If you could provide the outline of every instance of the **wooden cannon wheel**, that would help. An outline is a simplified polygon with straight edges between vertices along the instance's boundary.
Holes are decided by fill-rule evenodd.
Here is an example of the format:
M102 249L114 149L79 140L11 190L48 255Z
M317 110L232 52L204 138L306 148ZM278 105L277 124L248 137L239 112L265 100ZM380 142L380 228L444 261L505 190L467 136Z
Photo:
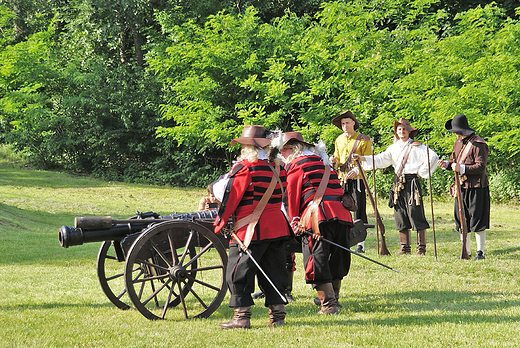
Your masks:
M118 260L114 245L120 246L119 241L105 241L102 244L98 253L97 264L97 273L99 282L103 291L109 300L117 307L123 310L130 308L131 301L126 295L126 291L124 279L124 260Z
M160 223L145 229L132 245L127 255L124 272L125 285L128 296L135 307L147 318L151 320L160 319L184 319L210 316L220 305L225 296L227 290L225 278L227 259L226 249L214 233L199 223L183 220L174 220Z

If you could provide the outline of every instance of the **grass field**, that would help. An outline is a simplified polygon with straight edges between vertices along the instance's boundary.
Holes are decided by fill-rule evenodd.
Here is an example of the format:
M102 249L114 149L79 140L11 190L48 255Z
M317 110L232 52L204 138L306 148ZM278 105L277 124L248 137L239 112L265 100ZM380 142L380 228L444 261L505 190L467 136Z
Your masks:
M301 266L301 254L297 254L294 294L296 301L287 306L287 325L277 328L266 328L267 310L261 301L253 306L252 330L220 330L218 324L231 318L232 310L227 306L228 294L216 312L206 319L148 321L135 308L124 311L113 306L102 292L96 276L96 258L100 243L91 243L65 249L58 244L58 230L61 225L73 225L74 217L86 215L111 215L117 219L134 215L135 211L154 211L160 214L194 211L205 190L125 184L101 181L59 173L31 170L0 162L0 347L212 347L219 346L262 347L459 347L517 347L520 337L520 237L517 231L520 224L519 207L503 205L492 207L492 223L486 243L486 261L458 260L461 244L455 231L451 202L435 201L437 262L434 257L432 229L428 230L427 256L396 256L398 249L398 236L393 226L392 211L380 202L381 213L385 222L387 244L392 256L377 256L375 231L370 229L366 244L367 256L399 270L399 274L354 255L350 274L344 280L340 299L343 306L337 316L317 316L318 308L312 302L314 294L304 282ZM476 252L475 237L471 236L473 256ZM432 218L427 201L427 217Z

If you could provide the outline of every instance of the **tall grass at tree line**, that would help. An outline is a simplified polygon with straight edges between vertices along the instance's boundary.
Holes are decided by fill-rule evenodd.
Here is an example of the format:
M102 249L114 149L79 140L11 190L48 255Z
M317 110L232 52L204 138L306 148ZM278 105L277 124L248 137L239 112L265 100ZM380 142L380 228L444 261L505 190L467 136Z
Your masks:
M379 204L386 228L386 241L392 256L377 256L375 231L370 229L366 243L366 256L398 269L397 273L353 255L352 270L342 283L340 315L320 317L313 302L314 293L303 281L301 254L297 254L294 293L296 301L287 306L287 325L273 329L264 325L267 320L267 310L259 300L253 308L252 330L219 330L218 323L231 319L232 311L227 305L228 295L218 310L206 319L171 321L148 321L135 309L123 311L113 306L103 294L96 277L96 258L100 242L65 249L59 246L57 232L61 225L72 225L75 216L90 215L110 215L121 218L133 215L136 210L163 213L194 211L200 197L205 194L205 189L185 189L106 182L54 172L30 170L19 166L24 163L3 158L0 162L0 307L0 347L204 347L227 346L256 347L344 347L353 346L376 347L459 347L516 347L520 337L518 326L520 319L520 237L517 232L520 225L519 207L512 205L493 205L491 224L486 245L486 261L459 260L460 242L453 228L452 203L449 199L434 201L437 257L435 261L432 229L428 231L427 256L397 256L398 238L393 225L392 212L381 198ZM425 200L427 218L431 221L430 202ZM475 240L471 235L472 251L475 255Z

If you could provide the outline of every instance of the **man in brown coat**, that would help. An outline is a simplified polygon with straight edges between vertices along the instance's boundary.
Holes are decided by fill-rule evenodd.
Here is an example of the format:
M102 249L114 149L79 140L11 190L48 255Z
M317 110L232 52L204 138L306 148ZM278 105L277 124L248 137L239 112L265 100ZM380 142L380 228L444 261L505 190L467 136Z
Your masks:
M465 214L467 227L468 232L474 231L477 244L477 254L474 260L480 260L485 258L484 254L484 250L486 235L486 229L489 229L490 213L490 204L489 183L486 173L487 159L489 151L488 146L482 138L475 134L475 130L470 128L466 116L462 114L458 114L453 119L446 122L445 129L457 135L457 139L454 144L452 153L448 161L439 160L438 164L441 168L454 171L459 172L463 181L461 185L461 191ZM460 222L458 211L458 202L455 198L455 218L457 230L461 231ZM470 248L470 238L466 238L466 248L469 256L471 255Z

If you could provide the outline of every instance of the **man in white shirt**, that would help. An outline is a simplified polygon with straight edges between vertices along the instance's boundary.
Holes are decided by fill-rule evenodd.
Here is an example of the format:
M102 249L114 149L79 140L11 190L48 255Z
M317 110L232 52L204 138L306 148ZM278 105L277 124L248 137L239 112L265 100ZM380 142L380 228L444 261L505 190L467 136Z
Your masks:
M429 226L425 216L419 177L429 178L429 167L432 173L436 168L438 157L430 148L429 152L430 167L428 164L428 155L426 146L413 140L419 131L412 127L408 120L402 118L398 121L394 121L394 143L384 151L374 156L375 166L370 156L354 156L362 161L364 170L370 170L374 168L384 168L391 165L395 168L394 187L394 197L390 197L389 205L394 208L394 216L396 228L399 232L401 248L398 254L411 254L410 239L410 229L417 230L417 255L424 255L426 251L426 230Z

